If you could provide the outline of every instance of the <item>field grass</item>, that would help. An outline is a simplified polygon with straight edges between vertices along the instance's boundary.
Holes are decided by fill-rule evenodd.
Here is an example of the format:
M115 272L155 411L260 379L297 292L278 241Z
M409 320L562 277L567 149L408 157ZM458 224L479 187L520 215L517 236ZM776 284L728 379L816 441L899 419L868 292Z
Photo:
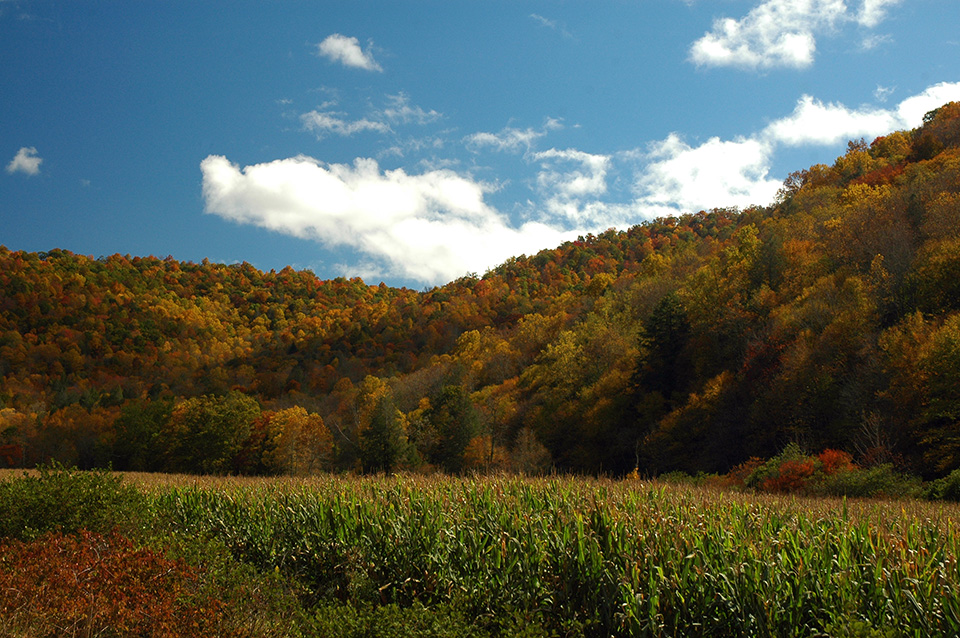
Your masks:
M918 501L811 499L749 494L650 482L565 478L381 476L260 479L131 474L122 479L145 496L144 522L174 546L191 539L192 565L204 565L200 547L215 547L256 577L278 583L301 612L285 631L306 635L545 636L960 636L959 507Z

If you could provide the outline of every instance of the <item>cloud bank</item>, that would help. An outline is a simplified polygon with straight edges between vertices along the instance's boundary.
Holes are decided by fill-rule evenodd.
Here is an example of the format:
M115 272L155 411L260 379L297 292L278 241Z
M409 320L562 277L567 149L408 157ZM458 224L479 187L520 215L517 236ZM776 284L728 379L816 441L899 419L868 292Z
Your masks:
M201 164L206 212L238 223L255 225L321 243L329 247L345 246L356 249L382 266L388 274L439 284L472 272L480 272L509 258L568 240L571 234L535 221L516 227L484 201L484 186L447 169L411 175L402 170L382 171L374 159L357 159L352 166L339 164L326 165L313 158L303 156L240 168L221 156L208 156Z
M36 148L32 147L21 147L13 159L6 167L6 171L11 174L19 172L29 175L37 175L40 171L40 165L43 160L39 156Z
M358 39L354 37L349 37L336 33L329 36L317 45L317 54L334 62L338 62L348 67L371 71L382 72L382 67L377 63L369 49L365 51L361 48Z

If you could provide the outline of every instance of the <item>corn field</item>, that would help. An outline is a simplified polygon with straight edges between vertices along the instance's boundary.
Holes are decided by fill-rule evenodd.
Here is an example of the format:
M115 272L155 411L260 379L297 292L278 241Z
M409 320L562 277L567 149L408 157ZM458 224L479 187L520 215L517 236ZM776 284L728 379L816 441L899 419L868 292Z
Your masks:
M148 486L155 508L185 532L221 540L237 559L294 580L309 603L335 600L397 605L452 603L479 619L519 614L545 620L558 635L618 636L960 636L960 536L957 507L911 502L782 499L634 481L616 482L575 478L489 478L465 479L395 476L375 478L328 477L299 481L249 482Z

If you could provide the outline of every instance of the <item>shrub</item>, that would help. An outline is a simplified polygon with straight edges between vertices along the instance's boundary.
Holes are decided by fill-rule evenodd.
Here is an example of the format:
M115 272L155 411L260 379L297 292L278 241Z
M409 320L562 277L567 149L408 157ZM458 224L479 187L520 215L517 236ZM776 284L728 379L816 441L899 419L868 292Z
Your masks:
M956 502L960 502L960 469L952 471L948 476L931 482L924 488L923 493L924 498L931 500L943 500Z
M214 598L198 595L199 571L181 561L170 560L151 550L135 547L130 540L116 534L105 536L83 532L78 535L52 534L30 541L7 540L0 545L0 616L3 630L26 636L85 635L202 636L217 632L226 604Z
M703 486L722 486L722 480L715 474L711 474L703 472L699 472L693 476L680 470L658 475L656 480L674 485Z
M822 475L810 483L808 491L815 495L861 497L910 497L918 495L920 488L919 480L896 472L891 463L864 469L854 467L850 469L842 470L830 475Z
M764 464L763 460L757 457L751 457L751 458L735 467L723 477L722 487L738 488L741 489L747 486L746 482L753 473Z
M809 479L814 475L817 470L816 460L812 458L804 458L794 459L790 458L782 461L779 465L776 475L765 478L760 486L761 490L767 492L799 492L805 488Z
M797 443L791 443L786 446L781 454L770 459L757 467L748 475L744 481L745 486L763 491L796 491L804 486L804 481L816 471L816 459L805 454Z
M852 460L852 456L847 452L831 449L826 449L819 454L817 458L819 459L823 472L829 476L841 471L847 471L855 469L856 467Z
M121 478L102 470L88 471L71 470L55 464L39 468L35 475L25 474L21 477L0 483L0 538L33 539L49 532L75 533L82 529L104 534L115 528L131 531L140 522L146 501L134 487L123 484Z

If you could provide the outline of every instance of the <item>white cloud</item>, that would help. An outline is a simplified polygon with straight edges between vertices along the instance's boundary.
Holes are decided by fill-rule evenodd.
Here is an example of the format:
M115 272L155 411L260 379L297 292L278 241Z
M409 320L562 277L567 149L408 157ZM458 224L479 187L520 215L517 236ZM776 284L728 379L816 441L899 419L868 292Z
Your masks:
M885 102L896 90L896 87L885 87L881 85L878 85L874 92L874 98L881 102Z
M900 123L896 113L883 109L870 109L852 110L838 104L824 104L806 95L801 98L792 114L770 124L765 130L763 134L775 141L790 146L813 145L830 145L861 137L873 137L895 130Z
M472 272L480 272L516 255L554 246L576 235L535 221L516 227L484 201L483 185L444 169L411 176L402 170L382 171L373 159L357 159L353 165L328 165L304 156L240 168L221 156L208 156L201 164L206 212L240 223L252 224L326 245L352 247L383 266L385 273L437 284Z
M589 225L607 227L621 223L628 217L623 214L622 207L612 206L596 199L607 192L607 174L611 166L611 158L607 155L598 155L574 149L550 150L529 154L528 159L540 163L541 170L537 176L537 189L543 198L543 208L547 214L560 220L562 224Z
M769 145L759 139L740 139L733 141L724 141L714 137L697 147L691 147L675 134L671 134L667 139L652 145L648 156L650 160L637 181L638 195L637 203L650 214L674 214L680 211L690 212L717 207L760 205L771 202L783 181L768 178L771 149Z
M850 109L840 104L825 104L805 94L799 101L792 114L768 125L761 135L773 143L793 146L814 144L827 145L861 137L869 139L895 130L916 128L922 124L923 116L928 112L948 102L960 100L960 82L952 83L945 82L929 87L920 94L907 98L891 109L865 107L858 109ZM885 99L893 90L878 87L878 98Z
M322 137L326 133L333 133L343 136L350 136L357 133L368 131L387 133L391 130L389 126L382 122L364 119L348 121L341 118L339 113L315 111L302 114L300 118L304 127Z
M550 149L545 151L529 154L528 160L540 163L541 168L536 181L538 191L543 198L543 206L548 214L574 224L596 223L610 225L612 209L596 199L607 192L607 174L611 167L611 156L594 154L574 149Z
M358 39L354 37L348 37L337 33L329 36L316 46L318 55L325 57L335 62L339 62L348 67L364 69L365 70L382 72L382 67L377 63L369 49L365 51L361 48Z
M421 125L436 121L441 118L442 114L434 110L426 111L422 108L418 106L410 104L409 97L403 92L397 95L388 95L387 99L389 103L379 114L384 118L395 122L408 123L415 123Z
M530 159L543 162L545 170L540 173L538 182L550 192L555 192L570 197L603 194L606 190L606 173L610 165L610 156L593 154L573 149L560 150L551 149L532 154ZM561 172L556 169L557 162L561 163L570 162L580 164L580 168Z
M860 0L857 11L852 11L843 0L763 0L740 19L724 18L714 21L713 29L691 45L690 60L699 65L740 67L748 69L791 68L807 68L813 63L816 50L816 37L823 33L833 33L840 25L852 23L868 29L876 28L885 18L888 9L902 0ZM884 36L869 36L863 39L863 48L872 48L885 41Z
M781 183L768 175L777 148L787 146L828 146L863 137L868 139L900 129L911 129L921 125L924 114L947 102L960 100L960 83L939 83L917 95L906 99L893 109L869 108L851 109L841 104L823 103L809 96L801 97L792 113L771 123L752 136L727 141L715 137L698 146L690 146L676 134L650 146L649 151L638 158L642 163L635 184L637 195L636 205L649 217L727 206L765 205L772 201Z
M384 134L393 132L392 124L412 124L424 125L440 119L443 115L434 110L427 111L420 107L411 104L405 93L394 95L387 95L387 107L372 112L369 117L353 120L346 119L345 114L341 112L319 110L318 109L302 114L300 118L304 128L317 134L321 138L326 134L332 133L343 136L350 136L358 133L370 131ZM336 103L327 102L319 108L334 106Z
M543 26L552 29L556 29L557 25L556 21L551 20L544 17L538 14L530 14L530 18L538 23Z
M21 172L30 175L37 175L40 171L39 167L43 160L42 158L38 156L37 149L33 147L21 147L10 163L6 166L6 171L11 174L17 172Z
M352 165L326 164L304 155L240 168L221 156L208 156L201 164L206 211L237 223L250 224L324 244L352 248L359 255L351 262L363 265L365 276L387 275L438 284L471 272L482 272L510 257L552 247L578 235L637 223L640 219L720 207L766 205L774 200L783 178L769 175L777 151L786 147L838 145L844 141L919 126L925 113L951 100L960 100L960 82L938 84L889 108L847 106L802 96L790 113L763 126L751 135L725 140L715 136L695 145L674 134L645 148L608 155L567 148L537 151L532 148L550 129L562 126L555 120L548 120L541 129L506 128L498 134L478 133L463 139L467 145L523 152L523 159L536 177L528 182L533 200L515 207L526 223L514 222L487 202L503 183L482 183L440 158L413 170L383 170L374 159L357 159ZM397 123L404 119L405 98L391 103ZM631 172L633 192L618 183L617 176ZM442 138L433 138L433 148L442 148ZM385 108L380 123L388 125Z
M564 128L560 119L548 118L543 126L539 130L529 127L525 129L506 127L498 133L482 132L476 132L464 138L464 142L470 149L477 150L488 147L501 152L514 152L529 151L537 140L547 135L549 131Z
M568 39L575 40L575 37L564 26L560 25L554 20L552 20L538 14L530 14L529 17L543 27L556 31L564 37Z
M860 45L862 50L867 51L877 48L885 44L891 43L894 39L888 34L874 34L863 38Z
M863 0L860 11L857 15L857 22L862 26L869 28L873 28L879 25L886 17L887 9L900 3L903 0Z
M921 126L924 114L951 101L960 101L960 82L951 83L943 82L928 88L918 95L905 99L897 108L896 112L902 127L912 128Z
M892 109L866 107L851 109L841 104L823 103L807 95L801 97L791 115L773 122L762 131L760 137L772 144L782 144L790 146L811 145L829 145L863 137L869 139L897 130L915 128L921 125L923 117L926 113L948 102L960 100L960 82L954 83L940 83L904 100ZM878 97L886 98L893 90L877 87Z

